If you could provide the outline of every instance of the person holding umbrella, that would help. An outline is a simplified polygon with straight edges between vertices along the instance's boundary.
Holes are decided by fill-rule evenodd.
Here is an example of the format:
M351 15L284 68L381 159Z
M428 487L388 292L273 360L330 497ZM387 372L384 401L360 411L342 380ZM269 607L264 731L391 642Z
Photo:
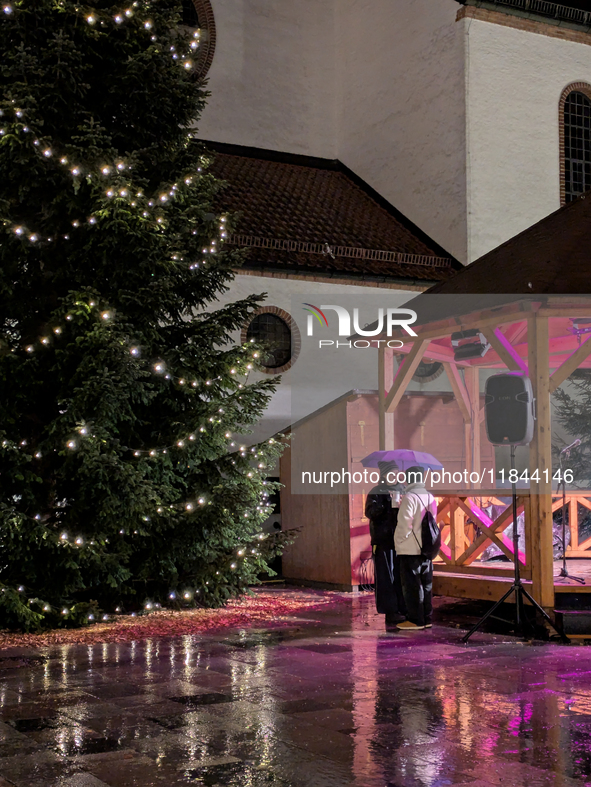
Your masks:
M394 533L397 525L398 511L403 486L397 482L398 466L395 461L379 461L380 483L372 489L366 498L365 515L369 520L374 566L374 582L376 607L378 614L384 614L386 628L393 627L406 617L406 608L400 579L399 562L394 546Z

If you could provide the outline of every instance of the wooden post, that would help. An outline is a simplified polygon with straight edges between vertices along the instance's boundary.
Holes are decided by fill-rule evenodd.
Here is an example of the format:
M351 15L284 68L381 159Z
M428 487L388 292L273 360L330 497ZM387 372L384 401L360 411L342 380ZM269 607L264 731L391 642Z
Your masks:
M379 417L379 450L394 450L394 412L386 412L386 387L391 384L394 378L394 353L392 349L386 348L380 345L378 351L378 395Z
M570 531L570 550L575 552L579 547L578 511L578 502L576 496L571 496L568 502L568 519Z
M470 423L472 419L471 404L470 398L465 386L460 376L457 366L454 363L442 362L447 375L455 397L463 417L464 423Z
M462 555L465 550L464 536L465 530L465 518L464 511L457 504L457 499L452 499L450 510L450 541L451 561L454 565L458 558Z
M422 359L429 344L430 340L419 337L415 341L412 348L405 358L395 377L392 385L386 397L385 404L386 412L393 412L403 395L415 371Z
M385 409L385 399L386 395L385 382L385 349L381 343L378 348L378 386L379 430L379 451L385 450L385 445L386 439L385 418L386 414Z
M551 481L552 473L550 399L549 380L549 341L548 318L537 314L528 322L528 367L536 404L536 416L533 441L530 445L530 477L539 477L540 481L530 481L531 500L530 540L531 546L532 594L539 604L550 612L554 606L552 511Z
M385 450L392 450L395 448L394 427L395 412L385 412L385 421L384 425L385 431ZM384 368L386 387L394 380L394 365L395 361L394 354L394 350L390 348L385 348L384 359Z
M532 518L531 509L531 494L518 499L518 511L521 504L523 504L523 512L525 527L525 540L524 549L526 557L526 571L522 573L522 578L531 578L532 551L531 527L529 524Z
M470 394L464 381L463 382L456 364L444 362L443 365L446 372L464 421L464 444L465 468L469 474L472 472L472 448L473 418L474 416ZM451 533L453 538L454 527L452 523ZM452 558L453 556L453 545L452 547ZM474 486L470 482L470 487Z
M471 423L465 425L466 466L469 471L480 473L481 469L480 421L480 393L479 370L477 367L464 367L464 377L465 385L471 405Z

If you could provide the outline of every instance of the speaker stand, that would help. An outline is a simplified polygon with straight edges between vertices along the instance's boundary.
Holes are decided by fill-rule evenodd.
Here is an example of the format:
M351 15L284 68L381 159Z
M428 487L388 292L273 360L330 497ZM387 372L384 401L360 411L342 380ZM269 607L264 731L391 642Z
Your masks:
M568 642L567 636L558 631L547 613L531 596L521 582L519 563L517 521L517 504L516 481L512 482L513 543L514 565L514 580L512 586L494 606L484 615L462 639L464 643L476 632L513 593L515 594L515 633L526 639L525 632L525 618L522 614L523 598L524 596L543 617L554 631L559 635L564 642ZM511 471L515 470L515 447L513 443L510 447L511 465ZM511 477L516 477L512 472Z
M584 585L586 582L584 578L569 574L567 567L566 556L566 484L564 476L563 457L568 458L571 452L567 450L564 454L561 451L560 458L560 481L558 485L557 492L562 484L562 566L557 577L569 579Z

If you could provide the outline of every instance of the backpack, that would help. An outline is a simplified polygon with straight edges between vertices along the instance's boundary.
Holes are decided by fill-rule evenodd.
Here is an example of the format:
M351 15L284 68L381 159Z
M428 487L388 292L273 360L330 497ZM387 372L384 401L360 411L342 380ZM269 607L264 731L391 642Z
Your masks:
M437 555L441 547L441 532L432 513L427 509L421 522L422 538L421 555L432 561Z
M436 557L441 547L441 532L432 513L427 507L421 523L422 544L421 545L415 537L420 548L420 554L427 559L432 560Z

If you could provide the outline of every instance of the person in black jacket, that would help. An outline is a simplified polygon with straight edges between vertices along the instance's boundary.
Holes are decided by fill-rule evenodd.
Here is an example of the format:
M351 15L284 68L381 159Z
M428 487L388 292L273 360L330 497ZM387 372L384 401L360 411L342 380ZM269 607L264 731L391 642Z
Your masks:
M369 519L371 540L374 563L374 577L376 608L379 614L384 614L386 627L393 626L406 617L406 608L400 580L399 563L394 547L394 532L396 527L400 497L405 488L395 480L399 470L396 462L378 462L380 474L380 482L367 496L364 515Z

